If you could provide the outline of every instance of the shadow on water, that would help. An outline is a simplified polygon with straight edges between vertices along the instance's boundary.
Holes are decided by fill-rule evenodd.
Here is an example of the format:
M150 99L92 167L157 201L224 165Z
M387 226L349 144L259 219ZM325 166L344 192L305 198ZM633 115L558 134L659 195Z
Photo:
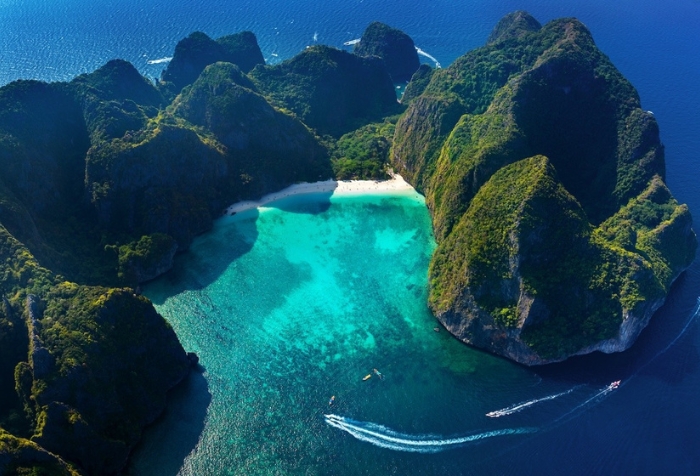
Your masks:
M236 215L223 217L215 222L213 230L196 238L190 249L176 258L173 269L159 279L166 280L168 292L149 296L155 304L163 304L166 299L184 291L202 290L218 279L231 263L247 253L252 249L258 237L257 222L260 217L260 211L256 208L237 213ZM288 213L318 215L327 211L331 205L330 198L334 192L328 191L287 197L268 203L265 207L278 209Z
M696 373L700 365L700 356L696 347L687 343L697 341L698 329L695 312L698 305L697 286L699 277L694 273L685 272L681 275L672 287L665 303L652 317L648 325L629 349L621 353L605 354L600 352L571 358L565 362L543 366L535 371L544 378L569 381L574 380L580 383L588 383L602 386L616 380L625 380L637 375L651 375L669 383L680 383L685 377ZM684 365L675 365L672 375L668 371L668 365L656 365L668 360L682 361Z
M199 368L191 372L189 376L169 393L165 412L156 422L145 430L141 442L133 452L126 474L134 476L141 476L157 474L166 476L178 474L187 456L191 453L198 443L204 427L207 410L212 398L206 380L203 375L203 367Z
M331 204L330 199L334 191L328 191L302 195L292 196L273 202L266 204L266 207L274 208L291 213L317 215L324 213L330 208Z

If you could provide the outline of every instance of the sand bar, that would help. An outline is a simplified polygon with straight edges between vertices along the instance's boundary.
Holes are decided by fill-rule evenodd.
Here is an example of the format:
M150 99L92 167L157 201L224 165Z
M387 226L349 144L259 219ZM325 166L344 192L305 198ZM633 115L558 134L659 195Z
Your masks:
M258 200L252 200L237 202L228 207L224 212L225 215L230 215L247 210L264 206L272 202L292 196L313 193L331 192L335 195L342 195L363 194L377 192L407 190L413 190L413 187L409 184L398 174L393 174L391 179L382 181L362 180L356 180L340 181L330 180L308 183L301 183L292 185L280 191L266 195Z

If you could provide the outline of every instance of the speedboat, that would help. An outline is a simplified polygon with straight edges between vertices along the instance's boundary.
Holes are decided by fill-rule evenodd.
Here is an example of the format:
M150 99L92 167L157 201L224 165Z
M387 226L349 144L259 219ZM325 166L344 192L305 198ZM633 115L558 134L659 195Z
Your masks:
M333 404L335 399L335 398L334 394L330 399L328 405L329 403L329 406Z
M612 382L609 386L611 390L612 389L617 389L619 386L621 382L621 380L620 380Z

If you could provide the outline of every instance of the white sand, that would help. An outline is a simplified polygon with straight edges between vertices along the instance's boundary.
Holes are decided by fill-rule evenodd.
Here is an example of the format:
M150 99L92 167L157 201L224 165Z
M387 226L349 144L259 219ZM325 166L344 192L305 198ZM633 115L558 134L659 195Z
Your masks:
M243 201L235 203L227 208L224 213L230 215L247 210L260 207L272 202L295 195L312 193L331 192L335 195L341 195L364 194L374 192L394 191L403 190L413 190L413 187L409 184L398 174L393 174L391 179L383 181L360 180L338 181L331 180L309 183L301 183L290 186L280 191L263 196L260 200L254 201Z

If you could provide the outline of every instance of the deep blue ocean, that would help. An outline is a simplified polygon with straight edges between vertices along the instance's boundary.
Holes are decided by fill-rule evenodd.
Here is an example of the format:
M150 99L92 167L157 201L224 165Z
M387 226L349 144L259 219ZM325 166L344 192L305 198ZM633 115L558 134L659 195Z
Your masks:
M197 240L171 273L145 290L176 330L186 348L200 353L203 368L175 391L165 417L148 430L128 472L145 475L267 474L700 475L700 330L697 315L700 292L700 258L676 282L666 302L632 348L623 354L586 356L548 367L526 368L474 350L433 329L434 321L425 307L427 262L434 246L427 212L419 195L390 195L361 197L306 196L218 221L213 231ZM495 0L410 2L367 0L326 1L220 0L0 0L0 85L24 77L56 82L93 70L113 58L129 59L146 77L157 78L179 39L198 29L214 38L247 29L253 31L269 64L285 60L314 42L337 46L359 37L369 22L379 20L408 33L418 46L446 66L463 53L482 45L496 22L509 11L526 9L542 23L563 16L577 17L589 27L597 44L639 91L643 108L655 112L666 149L667 182L674 195L700 217L700 0L650 1ZM607 390L612 380L623 380L619 390Z

